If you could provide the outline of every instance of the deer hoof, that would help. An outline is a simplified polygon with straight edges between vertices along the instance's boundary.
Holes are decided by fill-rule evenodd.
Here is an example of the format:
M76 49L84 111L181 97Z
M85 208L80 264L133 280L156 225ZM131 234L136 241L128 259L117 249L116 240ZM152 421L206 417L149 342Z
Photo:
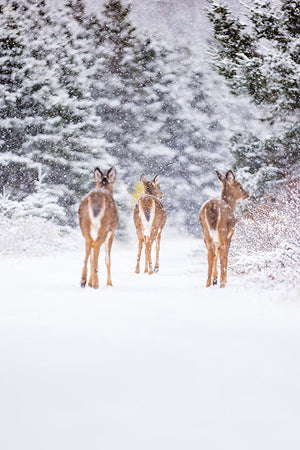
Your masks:
M81 281L81 288L85 288L86 284L86 281Z
M213 284L212 282L213 286L217 285L217 280L213 280Z
M135 271L136 274L139 274L140 272L139 268L138 270L137 268Z
M154 268L154 272L157 273L159 270L159 266L155 266Z

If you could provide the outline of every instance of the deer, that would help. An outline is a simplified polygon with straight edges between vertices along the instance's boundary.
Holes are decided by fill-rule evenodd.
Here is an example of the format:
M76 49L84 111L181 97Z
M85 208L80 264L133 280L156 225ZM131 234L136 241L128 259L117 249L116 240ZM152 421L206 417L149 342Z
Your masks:
M217 269L217 261L219 256L220 264L220 287L224 288L227 282L227 274L228 256L231 240L234 233L236 222L234 214L235 207L238 200L245 200L249 195L238 181L236 181L234 173L230 170L224 175L216 171L218 177L222 184L221 200L214 198L204 203L199 212L199 219L202 227L204 240L208 254L208 276L206 286L217 285L217 280L218 276Z
M138 239L138 244L137 265L136 263L135 273L140 274L140 261L143 245L145 243L145 268L144 272L150 275L159 271L159 259L161 236L162 231L166 223L167 217L166 211L163 205L160 201L163 197L158 180L159 175L154 176L152 180L148 181L146 177L143 173L140 178L140 180L143 184L144 188L144 195L140 197L135 206L134 211L134 222ZM152 252L152 247L154 240L156 244L156 256L155 265L153 270L151 254Z
M79 223L83 237L85 238L85 257L81 280L81 287L85 288L87 280L87 265L90 256L90 269L91 271L88 285L95 289L99 289L98 270L98 261L101 244L105 243L105 260L107 271L107 286L112 286L111 273L111 249L114 237L115 230L119 220L118 211L113 196L113 187L116 177L116 169L112 166L105 176L98 167L94 168L94 179L97 187L82 199L78 210L79 216Z

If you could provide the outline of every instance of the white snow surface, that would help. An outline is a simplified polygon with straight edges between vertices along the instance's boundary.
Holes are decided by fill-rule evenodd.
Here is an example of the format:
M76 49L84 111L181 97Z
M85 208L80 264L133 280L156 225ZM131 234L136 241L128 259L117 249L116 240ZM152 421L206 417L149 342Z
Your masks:
M112 255L112 272L113 288L106 287L106 272L104 262L104 249L100 254L100 290L79 287L84 253L84 242L80 240L81 250L24 258L0 257L1 288L0 311L0 421L1 425L0 448L4 450L64 450L68 449L139 450L226 449L235 450L300 449L299 421L300 413L300 305L288 290L261 290L245 277L229 274L228 286L224 289L216 287L206 288L206 254L201 240L166 235L162 235L160 272L151 276L134 273L137 245L134 239L129 245L114 241Z

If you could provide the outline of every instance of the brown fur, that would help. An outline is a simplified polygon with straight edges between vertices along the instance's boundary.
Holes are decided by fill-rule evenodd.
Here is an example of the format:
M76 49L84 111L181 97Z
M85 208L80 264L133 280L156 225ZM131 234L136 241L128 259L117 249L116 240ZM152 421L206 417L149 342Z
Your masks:
M199 214L199 219L202 227L204 240L208 253L208 276L206 286L210 287L213 277L213 284L217 284L217 260L219 256L221 269L220 287L225 287L227 280L228 253L236 222L234 211L237 200L248 198L248 193L242 188L241 184L236 181L232 171L228 171L225 177L217 172L219 178L222 184L222 191L221 200L217 199L213 199L205 203L202 207Z
M207 206L207 216L210 228L216 230L217 225L218 213L218 209L216 204L214 203L216 202L212 202L208 205Z
M145 272L151 273L159 271L159 258L161 235L162 230L165 225L167 217L166 211L159 199L163 196L160 190L160 185L156 182L157 176L151 181L147 181L144 175L142 175L141 180L144 185L145 195L140 198L134 208L134 221L139 242L138 247L137 263L135 271L136 273L140 273L140 261L143 244L145 244ZM156 241L156 259L155 266L153 271L151 255L153 241ZM153 219L151 223L151 211Z
M149 223L150 218L151 210L153 206L153 201L152 196L142 196L144 197L143 200L140 201L140 203L142 206L142 208L146 219Z
M110 254L115 230L118 223L118 212L113 197L113 185L116 173L113 167L107 173L106 177L96 168L94 174L97 188L88 194L81 202L79 208L79 222L81 230L86 242L86 252L81 281L81 286L85 287L87 279L87 262L91 253L91 273L88 285L94 288L98 288L99 284L97 272L98 268L98 259L101 245L105 243L107 275L107 285L112 285L110 268L111 262Z

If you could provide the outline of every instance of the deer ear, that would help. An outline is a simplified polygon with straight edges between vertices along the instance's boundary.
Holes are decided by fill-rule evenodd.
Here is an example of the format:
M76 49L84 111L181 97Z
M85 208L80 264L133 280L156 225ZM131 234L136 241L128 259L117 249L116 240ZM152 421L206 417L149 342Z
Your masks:
M104 176L100 169L97 166L94 170L94 178L97 185L102 182Z
M159 174L155 175L155 176L152 181L155 183L157 183L159 176Z
M107 178L110 183L114 183L116 178L116 171L115 167L111 167L108 171L106 177L107 175Z
M145 174L142 174L140 178L140 180L142 183L146 183L147 182L147 178L146 178Z
M225 180L225 176L224 176L219 172L216 170L216 173L220 181L223 182Z
M226 175L226 178L229 183L231 183L235 180L235 176L231 170L229 170Z

